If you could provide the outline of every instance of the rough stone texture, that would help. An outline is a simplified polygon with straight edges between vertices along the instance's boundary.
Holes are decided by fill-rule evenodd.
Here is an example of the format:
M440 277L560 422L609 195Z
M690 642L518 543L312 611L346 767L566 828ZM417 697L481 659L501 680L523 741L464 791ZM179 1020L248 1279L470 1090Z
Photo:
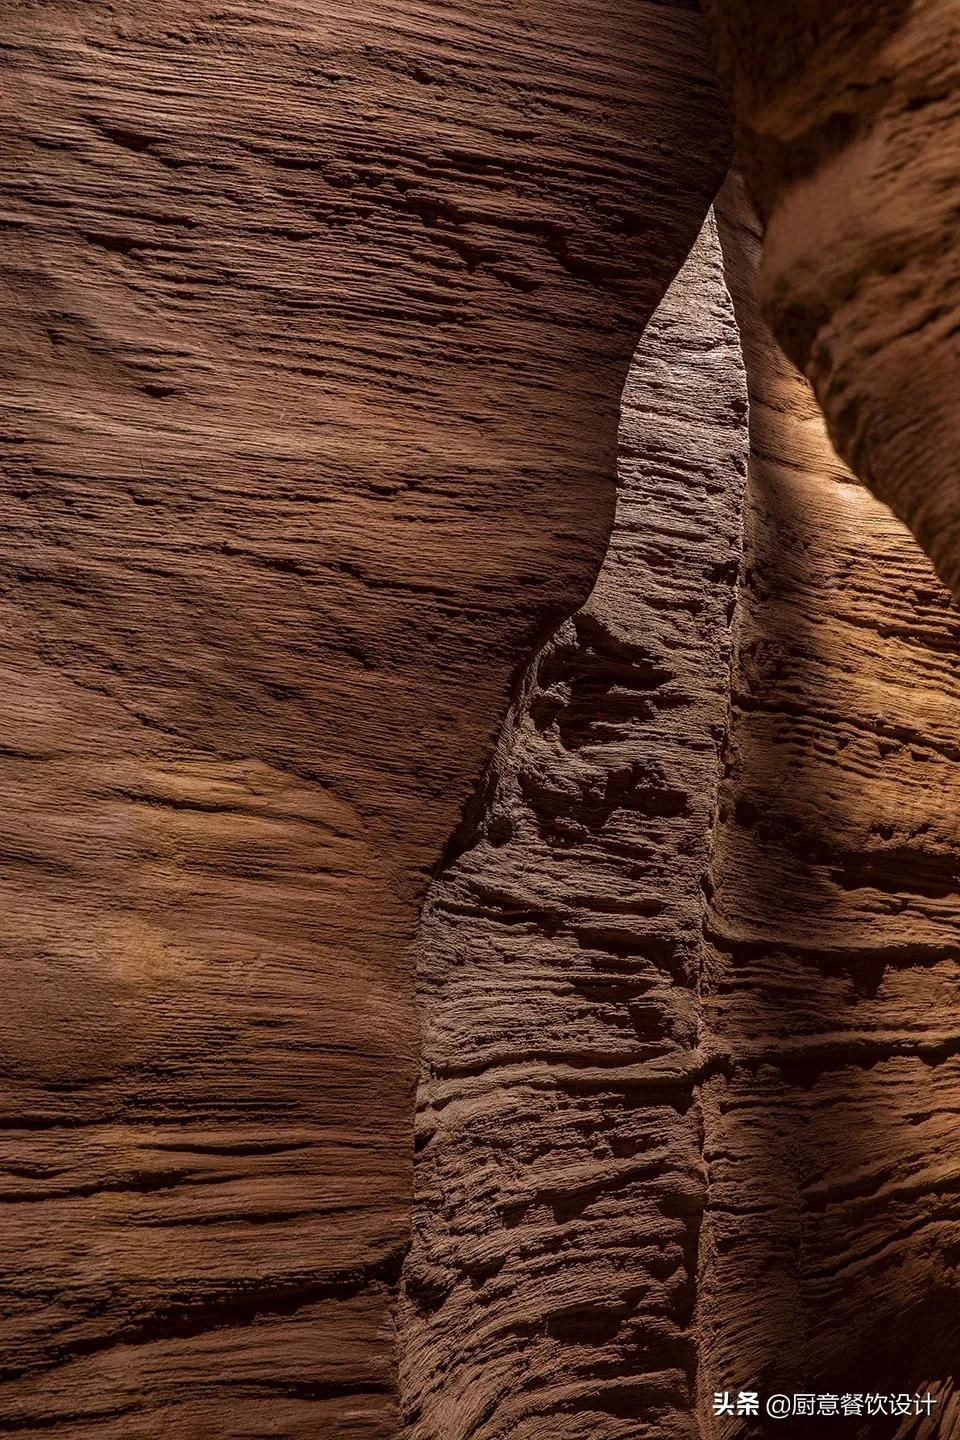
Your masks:
M530 652L586 599L611 530L619 395L639 332L694 239L726 159L724 131L692 5L541 0L107 4L8 0L0 52L0 467L0 918L0 1431L110 1440L302 1440L496 1440L670 1440L717 1433L706 1399L714 1385L936 1388L942 1409L898 1440L952 1440L959 1433L958 1174L958 617L907 535L833 457L806 384L778 355L755 312L757 233L728 196L724 232L753 391L753 476L732 688L727 676L744 436L743 375L711 230L656 318L626 396L619 528L598 589L537 657L480 794L460 824ZM838 446L919 535L948 582L960 584L957 505L957 18L944 0L874 4L709 0L748 172L767 225L763 295L780 337L813 379ZM407 1262L417 1031L411 940L429 876L452 834L418 947L426 1048L420 1086L413 1243Z
M705 0L705 8L713 21L721 70L734 110L739 158L767 228L760 291L776 337L813 382L835 445L856 473L908 523L949 587L960 595L960 250L956 241L960 199L960 10L952 0Z
M617 517L608 556L587 605L550 640L525 679L463 849L431 889L421 933L418 992L426 1026L418 1102L413 1245L405 1265L400 1337L401 1395L411 1440L618 1440L691 1436L696 1350L691 1330L699 1225L705 1192L697 1084L702 1068L697 997L702 957L703 889L727 702L729 632L740 547L742 478L746 470L746 394L736 330L712 220L647 329L624 395Z
M408 946L427 879L487 761L520 663L588 594L611 527L618 399L639 331L694 239L725 163L726 141L697 13L686 4L605 3L250 0L109 4L6 0L0 126L0 455L4 492L0 595L0 824L4 1002L0 1012L0 1429L123 1438L390 1435L396 1429L390 1310L407 1233L416 1027ZM628 771L595 813L661 788ZM615 1027L584 1000L591 1047ZM623 1119L623 1144L643 1143L644 1111ZM670 970L669 946L648 961L649 978ZM648 672L628 656L627 696ZM689 1220L664 1223L678 1247ZM598 666L614 643L597 632Z
M835 458L810 387L777 348L755 304L760 231L736 185L726 188L717 210L749 378L751 447L744 568L738 603L729 740L712 863L703 1023L711 1073L702 1091L710 1193L703 1233L699 1308L704 1436L821 1435L951 1440L960 1433L960 964L960 617L911 536ZM711 1420L711 1392L755 1382L770 1391L932 1391L941 1401L933 1420L873 1419L764 1424Z

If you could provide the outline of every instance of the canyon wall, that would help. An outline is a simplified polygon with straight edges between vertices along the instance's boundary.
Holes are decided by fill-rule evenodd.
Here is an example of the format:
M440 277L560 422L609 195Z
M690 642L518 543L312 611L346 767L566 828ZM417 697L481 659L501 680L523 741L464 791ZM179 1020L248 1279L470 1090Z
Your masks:
M448 5L170 4L18 4L6 6L0 226L3 531L0 537L0 839L4 1001L0 1013L0 1428L9 1433L130 1440L332 1436L344 1440L754 1440L764 1422L713 1419L713 1388L934 1389L939 1407L930 1421L843 1421L843 1436L951 1440L958 1433L957 964L960 882L957 614L914 539L833 454L810 386L774 346L756 299L810 377L845 456L912 526L953 584L954 260L943 255L951 192L952 22L936 3L880 5L860 36L843 5L782 88L747 94L742 65L810 34L801 15L733 0L709 5L767 246L735 185L695 240L729 157L700 16L689 3ZM835 85L806 115L825 53Z
M405 1264L400 1336L401 1392L410 1435L420 1440L574 1440L693 1436L697 1347L693 1326L699 1228L706 1192L698 1086L703 1074L698 995L703 962L704 890L728 701L730 628L739 558L747 444L745 376L712 219L644 334L624 395L620 435L620 489L611 546L588 603L551 638L525 679L461 852L432 886L421 930L418 994L425 1030L417 1118L413 1242Z
M426 884L494 748L519 668L591 590L613 516L619 398L639 333L691 246L728 160L728 139L699 15L686 4L539 3L316 5L305 0L10 3L5 5L0 124L0 457L5 497L0 552L0 831L3 1001L0 1022L0 1429L119 1439L397 1434L392 1318L409 1220L418 1035L411 945Z
M587 605L551 639L532 665L456 854L432 887L421 928L418 995L425 1027L417 1122L412 1246L404 1264L398 1347L403 1418L414 1440L636 1440L674 1436L738 1440L818 1431L860 1439L945 1440L960 1428L955 1357L960 1350L959 1061L960 619L913 537L835 456L811 388L778 348L758 310L759 225L733 176L717 202L722 252L710 223L647 329L623 397L618 510L607 558ZM786 1420L714 1417L714 1392L932 1393L934 1413ZM749 485L742 492L749 384Z
M946 585L960 594L960 495L956 459L960 446L960 255L956 241L960 168L960 12L953 0L776 0L703 0L712 28L720 75L731 104L738 157L766 230L759 284L765 313L781 346L812 382L835 446L856 474L909 525Z
M960 1431L957 1364L960 1344L960 780L960 616L913 537L835 457L810 386L783 355L757 311L760 229L735 181L718 202L719 227L749 375L751 454L745 545L730 688L731 712L710 878L702 1021L715 1064L701 1094L710 1189L702 1242L699 1314L705 1435L766 1433L752 1421L712 1422L708 1404L714 1390L933 1393L939 1401L934 1416L775 1422L776 1433L802 1434L809 1425L847 1436L951 1437Z

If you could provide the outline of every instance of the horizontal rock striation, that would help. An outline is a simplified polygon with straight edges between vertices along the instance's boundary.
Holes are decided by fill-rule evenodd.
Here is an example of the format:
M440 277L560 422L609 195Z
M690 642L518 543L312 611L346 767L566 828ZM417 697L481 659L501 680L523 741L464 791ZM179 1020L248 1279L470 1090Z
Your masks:
M420 934L418 994L426 1029L418 1103L412 1248L404 1264L399 1340L402 1406L411 1440L660 1440L697 1434L692 1408L697 1351L692 1326L700 1217L705 1197L697 1087L703 1068L698 1011L705 873L727 703L729 634L741 536L740 504L746 465L746 396L737 335L712 220L647 328L624 394L617 518L607 559L586 606L549 641L526 678L472 823L430 894Z
M960 1350L960 755L960 617L913 538L835 457L810 387L779 351L755 304L760 229L735 184L718 201L719 227L744 347L751 404L751 454L744 567L738 603L729 736L712 863L703 1025L713 1064L702 1092L710 1196L703 1231L698 1326L702 1339L701 1418L703 1436L839 1434L858 1440L950 1440L960 1432L957 1360ZM764 1392L933 1392L938 1402L933 1416L773 1422L712 1419L712 1391L758 1387Z
M767 229L760 283L765 312L781 345L811 380L826 417L831 438L848 465L909 525L945 583L960 595L960 253L956 242L960 162L960 14L953 0L888 0L868 5L841 0L705 0L735 121L739 158Z
M385 1439L397 1432L391 1315L408 1227L417 1036L410 944L425 884L489 757L519 668L547 632L585 600L607 541L613 510L618 401L637 336L693 241L726 162L727 139L698 14L685 4L537 3L309 3L305 0L11 4L0 50L0 367L3 528L0 541L0 874L3 953L0 1043L0 1430L53 1436Z

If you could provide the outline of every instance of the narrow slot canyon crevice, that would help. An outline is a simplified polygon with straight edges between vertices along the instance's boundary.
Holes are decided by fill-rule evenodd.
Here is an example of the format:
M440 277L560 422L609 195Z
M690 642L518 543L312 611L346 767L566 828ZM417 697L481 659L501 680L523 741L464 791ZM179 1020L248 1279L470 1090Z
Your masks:
M960 674L958 430L960 29L956 0L568 0L93 2L13 0L2 50L0 345L0 1433L70 1440L812 1440L960 1440ZM933 1391L933 1415L847 1414L795 1424L711 1413L714 1390ZM731 129L765 237L733 179L706 215L731 160Z

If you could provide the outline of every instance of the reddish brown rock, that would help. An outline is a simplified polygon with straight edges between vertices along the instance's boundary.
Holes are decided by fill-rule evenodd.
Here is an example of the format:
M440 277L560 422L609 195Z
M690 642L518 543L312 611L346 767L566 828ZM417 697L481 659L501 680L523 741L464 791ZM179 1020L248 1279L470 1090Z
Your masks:
M426 1021L418 1105L413 1244L405 1266L400 1336L401 1394L412 1440L617 1440L693 1436L697 1349L692 1326L700 1217L705 1196L697 1086L703 1068L699 1020L703 895L727 703L729 631L740 546L742 481L746 468L746 396L738 340L712 219L646 331L624 395L618 509L610 550L588 604L547 644L528 676L497 753L481 814L461 840L462 853L433 885L421 932L418 993Z
M910 526L947 585L960 594L960 279L957 216L960 187L960 14L952 0L888 0L868 5L846 0L705 0L736 125L738 155L767 228L760 285L765 311L779 342L814 384L833 442L852 468Z
M68 1436L386 1436L396 1432L390 1315L408 1224L416 1028L409 943L428 876L488 758L520 663L587 596L610 531L619 394L639 332L692 242L724 165L726 143L697 15L685 5L432 5L60 3L6 5L0 189L4 516L0 816L3 864L1 1428Z
M834 456L810 387L779 351L756 308L760 232L736 187L728 187L719 206L720 229L749 378L751 450L744 565L736 621L729 738L712 863L703 1023L712 1074L701 1091L710 1192L700 1248L701 1428L705 1436L805 1435L812 1424L831 1435L948 1440L960 1427L955 1359L960 1351L960 1219L956 1199L960 1137L960 830L960 617L912 537ZM758 1386L764 1392L934 1393L938 1403L931 1420L893 1417L785 1422L714 1421L712 1392Z
M959 1426L955 1368L960 1326L956 1190L960 855L957 827L957 613L915 541L835 457L810 387L777 348L757 311L758 226L733 185L719 206L727 276L734 294L750 387L751 477L731 674L726 669L730 542L736 535L736 443L722 453L705 434L737 436L737 347L716 345L725 299L718 273L691 265L649 327L625 399L621 437L624 485L607 563L588 605L540 656L502 742L480 813L432 892L423 928L419 987L427 1023L420 1093L413 1246L406 1263L400 1338L402 1405L415 1439L686 1436L754 1439L774 1433L772 1421L713 1417L713 1391L934 1394L933 1415L816 1419L819 1431L864 1440L952 1440ZM715 461L716 495L697 488L705 454ZM811 1422L785 1422L775 1432L799 1438Z
M723 236L750 375L753 468L732 674L728 676L745 434L742 365L710 227L647 333L623 409L619 519L601 582L586 602L612 523L618 401L635 341L694 239L726 159L697 13L687 5L405 4L75 4L7 5L0 175L4 506L0 817L4 1001L0 1014L0 1430L27 1435L374 1440L668 1440L766 1431L711 1419L713 1386L934 1387L941 1407L929 1425L900 1425L899 1440L950 1440L959 1431L956 1170L958 873L956 614L911 539L833 457L808 387L775 350L755 308L758 233L728 196ZM836 442L957 583L955 532L955 23L940 3L800 8L711 0L749 172L767 224L764 296L779 335L812 377ZM439 869L420 939L417 998L412 943L419 902ZM413 1097L423 1022L413 1222Z

